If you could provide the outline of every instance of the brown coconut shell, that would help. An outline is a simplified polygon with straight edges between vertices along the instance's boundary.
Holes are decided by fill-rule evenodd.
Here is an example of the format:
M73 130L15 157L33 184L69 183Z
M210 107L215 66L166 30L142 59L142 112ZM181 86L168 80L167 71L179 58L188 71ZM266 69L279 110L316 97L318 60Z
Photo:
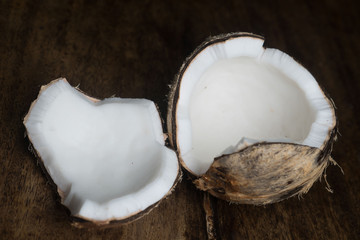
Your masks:
M324 97L328 102L332 109L333 113L333 126L329 129L327 138L320 148L316 148L298 144L277 142L279 143L260 142L246 147L237 152L225 155L215 158L213 163L206 173L200 176L197 175L190 170L183 161L177 139L177 105L180 93L181 80L188 67L197 56L201 52L210 45L222 43L230 39L243 37L261 39L265 38L251 33L236 32L217 36L209 38L198 47L195 50L185 61L182 65L179 72L176 76L170 90L168 110L167 123L169 138L171 144L177 152L182 167L189 173L195 184L200 190L207 191L212 195L216 197L227 201L246 204L253 204L257 205L266 204L277 202L296 195L306 193L317 179L318 180L323 174L330 162L336 163L330 156L335 139L337 135L337 121L335 113L335 106L332 100L323 92Z
M64 204L65 195L64 194L64 190L59 188L53 180L48 172L40 155L34 147L32 143L31 137L26 132L29 142L29 150L36 156L37 162L40 166L43 173L49 182L52 187L55 191L56 197L61 204L66 208L68 214L72 225L78 228L107 228L125 224L130 223L146 215L159 205L161 201L169 196L172 192L179 181L181 181L182 173L179 165L178 169L178 173L173 185L166 195L161 199L157 202L151 205L142 211L137 212L122 218L114 218L108 219L104 221L100 221L95 219L90 219L80 215L72 215L70 211ZM45 85L41 86L37 99L32 102L30 108L28 112L24 118L23 123L25 125L32 110L40 95L44 91L50 86L58 81L68 81L64 78L58 78ZM75 88L86 97L94 102L102 101L98 99L87 95L77 87ZM155 103L155 105L158 110L158 107Z

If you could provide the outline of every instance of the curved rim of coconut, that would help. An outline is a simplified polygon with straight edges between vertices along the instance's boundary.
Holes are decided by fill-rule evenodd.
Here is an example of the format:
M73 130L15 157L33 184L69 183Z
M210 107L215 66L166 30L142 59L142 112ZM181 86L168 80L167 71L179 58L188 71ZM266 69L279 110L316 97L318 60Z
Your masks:
M170 142L177 152L179 160L183 168L196 177L201 176L204 172L200 173L195 171L188 165L184 155L188 152L191 145L191 138L189 142L189 137L182 139L179 136L179 127L185 126L189 127L190 123L180 123L178 115L181 110L181 93L184 85L183 80L186 75L189 71L196 72L195 75L199 78L203 72L217 60L223 58L231 58L240 56L244 56L263 61L278 69L285 75L296 83L305 94L311 106L315 111L315 119L307 136L302 142L288 141L288 142L320 149L322 153L326 155L331 152L332 144L337 132L337 121L335 113L335 106L332 100L326 95L313 76L299 63L285 53L279 50L263 47L264 37L250 33L236 32L212 37L201 44L185 61L181 67L179 72L176 76L170 91L167 122ZM246 139L246 135L239 144L223 154L235 153L240 151L249 146L264 141L260 139L258 140ZM271 139L267 142L282 142L281 139ZM205 55L217 56L207 61ZM192 64L201 69L189 70L192 66ZM197 81L195 76L192 81ZM181 121L185 118L182 114ZM198 66L203 63L206 66ZM185 84L190 85L189 80ZM214 158L220 158L221 154L216 157ZM224 45L222 48L216 46ZM310 97L313 95L317 96L314 98ZM190 98L188 95L184 98ZM183 146L185 144L185 151Z
M90 217L85 214L79 213L74 214L66 203L66 195L68 191L64 189L64 184L58 182L59 178L58 176L54 178L54 169L50 169L46 166L43 155L34 143L33 136L29 130L27 124L37 103L46 90L60 83L66 85L65 88L70 88L77 94L82 96L95 104L101 103L102 100L87 95L78 88L71 87L65 78L59 78L50 82L49 84L41 86L37 99L33 101L28 112L24 118L23 122L26 129L26 134L30 142L29 149L36 157L44 174L51 184L56 189L56 193L60 200L61 204L69 210L73 226L80 228L85 228L99 227L104 228L111 227L116 225L128 223L138 219L147 214L153 209L159 205L161 201L169 196L174 189L176 185L181 179L182 174L179 163L176 157L176 172L173 177L169 177L172 179L171 183L163 195L162 195L155 200L146 205L145 209L136 209L138 210L128 212L128 214L120 216L115 216L104 219L98 219L95 217ZM162 132L162 121L157 106L152 102L148 100L144 100L149 102L150 110L155 116L154 118L158 120L158 123L153 123L153 127L158 129L155 131L161 131L161 133L159 132L156 140L160 142L165 149L172 151L165 146L165 136ZM165 180L169 174L165 174L165 177L161 177L160 181L165 181ZM109 99L104 100L109 101L120 99L121 98L113 98ZM117 198L114 198L104 203L109 203ZM131 101L131 99L121 99L127 101ZM101 203L93 209L97 207L101 207ZM139 101L136 98L135 101ZM91 205L92 201L89 202Z

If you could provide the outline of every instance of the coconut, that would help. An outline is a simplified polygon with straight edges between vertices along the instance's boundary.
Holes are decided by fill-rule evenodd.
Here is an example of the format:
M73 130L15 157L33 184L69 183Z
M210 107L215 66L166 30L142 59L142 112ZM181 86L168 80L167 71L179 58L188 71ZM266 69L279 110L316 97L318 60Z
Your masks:
M288 55L279 50L263 47L264 38L250 33L231 33L210 38L199 46L186 60L179 71L171 88L167 120L170 142L176 150L182 166L189 172L198 188L207 191L216 197L233 202L252 204L264 204L277 202L295 195L307 192L314 182L322 176L331 159L330 155L337 131L337 124L333 102L323 91L312 75L301 65Z
M85 95L77 89L70 86L66 79L60 78L41 88L38 98L33 102L24 120L28 137L47 174L56 187L62 204L70 210L74 225L78 227L89 226L104 226L110 223L124 223L137 219L150 211L164 198L170 194L180 176L179 165L175 152L165 146L165 140L158 110L152 101L144 99L134 99L108 98L101 101Z

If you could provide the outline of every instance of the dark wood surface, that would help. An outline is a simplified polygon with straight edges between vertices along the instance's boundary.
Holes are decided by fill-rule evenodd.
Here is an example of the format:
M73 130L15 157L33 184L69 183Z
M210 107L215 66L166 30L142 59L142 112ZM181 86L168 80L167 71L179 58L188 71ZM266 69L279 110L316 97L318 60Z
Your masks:
M146 98L153 100L159 105L162 116L166 117L168 87L184 59L208 36L235 31L246 31L266 36L266 46L281 49L300 61L327 91L336 103L341 136L334 146L333 157L345 171L344 176L338 167L330 166L327 170L327 180L334 192L327 192L325 181L316 182L307 195L263 207L229 204L211 197L215 219L214 227L219 239L360 239L360 58L360 16L357 1L343 0L316 1L310 0L267 1L261 4L254 1L130 1L13 1L0 2L0 239L207 239L203 202L204 194L196 189L185 175L173 194L145 217L130 224L110 229L96 230L77 229L71 226L66 211L56 200L56 196L43 174L35 158L28 150L28 141L24 137L23 118L42 85L58 77L66 77L72 85L80 84L80 88L94 97L103 98L111 96Z

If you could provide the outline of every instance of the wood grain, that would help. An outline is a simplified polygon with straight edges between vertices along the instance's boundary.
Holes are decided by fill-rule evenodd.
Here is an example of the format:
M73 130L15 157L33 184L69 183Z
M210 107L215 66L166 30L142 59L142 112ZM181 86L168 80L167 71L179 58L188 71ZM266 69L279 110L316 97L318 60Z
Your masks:
M166 117L168 87L186 57L204 40L211 35L237 31L245 31L265 35L265 46L281 49L304 64L331 96L336 104L341 136L334 146L333 158L343 167L345 175L336 167L328 167L327 179L333 190L333 195L327 191L325 181L317 182L302 199L294 198L264 207L231 204L215 198L210 199L214 214L214 230L219 239L360 239L360 99L359 95L360 87L360 26L359 3L354 0L312 1L308 0L268 1L261 4L255 1L162 1L158 0L148 1L25 1L0 1L0 216L0 239L207 239L207 234L205 213L203 207L203 192L198 191L185 176L172 195L145 217L135 222L115 228L100 230L77 229L71 226L65 209L57 202L52 187L48 184L35 159L27 149L29 145L24 136L22 121L31 103L36 97L40 86L58 77L66 77L72 85L80 84L82 90L97 98L113 96L149 98L159 105L162 116Z

